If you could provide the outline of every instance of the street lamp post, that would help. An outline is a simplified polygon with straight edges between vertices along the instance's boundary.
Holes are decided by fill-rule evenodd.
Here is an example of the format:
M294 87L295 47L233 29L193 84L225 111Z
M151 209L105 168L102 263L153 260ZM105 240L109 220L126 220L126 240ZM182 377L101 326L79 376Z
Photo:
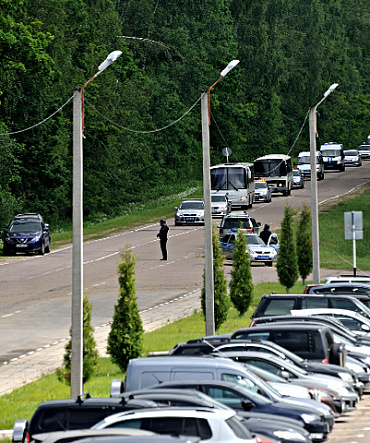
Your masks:
M75 398L83 393L83 145L84 115L84 88L92 81L121 55L121 51L114 51L108 55L106 59L98 68L98 72L84 84L83 88L75 88L74 92L73 111L73 217L72 221L73 225L73 245L72 268L72 318L71 339L72 343L71 352L71 398Z
M211 198L210 161L210 145L209 126L211 122L210 113L210 90L239 63L239 60L232 60L220 74L219 79L209 88L207 92L202 94L201 101L202 131L203 165L203 196L205 209L204 213L205 235L205 307L206 329L206 335L212 335L215 333L214 312L214 287L213 264L212 229Z
M317 125L317 108L326 98L329 94L335 90L338 84L334 82L325 93L323 97L314 107L310 108L309 115L310 148L311 187L311 208L312 230L312 247L313 269L313 284L320 284L320 266L319 243L319 232L318 209L317 181L316 164L316 147Z

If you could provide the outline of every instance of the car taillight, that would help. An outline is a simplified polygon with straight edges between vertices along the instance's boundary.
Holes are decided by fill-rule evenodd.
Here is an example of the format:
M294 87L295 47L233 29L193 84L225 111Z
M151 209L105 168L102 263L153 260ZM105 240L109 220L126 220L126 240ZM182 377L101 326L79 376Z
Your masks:
M277 440L269 438L267 438L261 435L257 434L255 434L255 441L258 443L277 443Z
M322 361L322 363L327 364L328 364L328 361L325 357Z
M257 320L253 320L250 325L250 327L256 326L257 322Z
M28 442L26 443L30 443L31 440L29 432L26 432L25 439L25 443Z

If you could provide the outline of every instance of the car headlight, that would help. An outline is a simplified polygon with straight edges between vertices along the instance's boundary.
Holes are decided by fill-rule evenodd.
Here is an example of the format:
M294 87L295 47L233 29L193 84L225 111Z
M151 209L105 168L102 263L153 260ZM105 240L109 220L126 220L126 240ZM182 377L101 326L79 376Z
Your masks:
M305 423L311 423L317 420L317 416L313 414L305 413L301 415L303 416L302 417Z
M41 232L40 234L39 232L36 236L35 234L35 237L31 239L31 241L35 241L36 242L40 240L42 236Z
M274 431L273 434L278 438L283 440L298 441L302 441L306 442L307 441L305 436L300 433L292 431L286 430L280 430L278 431Z
M344 381L345 381L349 383L353 383L353 379L351 374L345 372L342 372L338 373L339 377Z

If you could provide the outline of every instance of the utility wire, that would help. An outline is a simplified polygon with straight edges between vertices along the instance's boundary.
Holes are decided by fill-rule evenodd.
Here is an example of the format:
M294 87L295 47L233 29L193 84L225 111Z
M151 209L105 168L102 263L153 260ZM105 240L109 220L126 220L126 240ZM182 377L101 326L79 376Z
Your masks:
M30 127L17 131L6 133L0 133L0 136L11 135L12 135L24 132L32 129L46 122L47 121L63 109L74 97L77 92L69 98L61 107L41 122L37 123Z
M103 114L99 111L91 104L85 99L89 107L90 107L99 115L107 121L108 121L115 126L123 130L134 133L145 134L158 132L166 129L172 126L177 123L185 117L198 103L201 100L202 96L201 94L201 97L197 99L195 103L181 116L177 119L169 124L163 127L157 129L149 130L136 130L122 126L108 118Z

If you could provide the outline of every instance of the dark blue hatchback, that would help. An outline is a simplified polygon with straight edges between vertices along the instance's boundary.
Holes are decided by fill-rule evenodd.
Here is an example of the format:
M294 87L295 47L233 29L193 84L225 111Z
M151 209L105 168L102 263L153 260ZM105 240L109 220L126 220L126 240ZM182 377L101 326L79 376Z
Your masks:
M51 239L48 225L44 223L41 216L20 216L18 215L12 220L8 226L4 226L3 237L3 255L14 255L19 252L26 253L33 252L41 255L50 252L50 245Z

